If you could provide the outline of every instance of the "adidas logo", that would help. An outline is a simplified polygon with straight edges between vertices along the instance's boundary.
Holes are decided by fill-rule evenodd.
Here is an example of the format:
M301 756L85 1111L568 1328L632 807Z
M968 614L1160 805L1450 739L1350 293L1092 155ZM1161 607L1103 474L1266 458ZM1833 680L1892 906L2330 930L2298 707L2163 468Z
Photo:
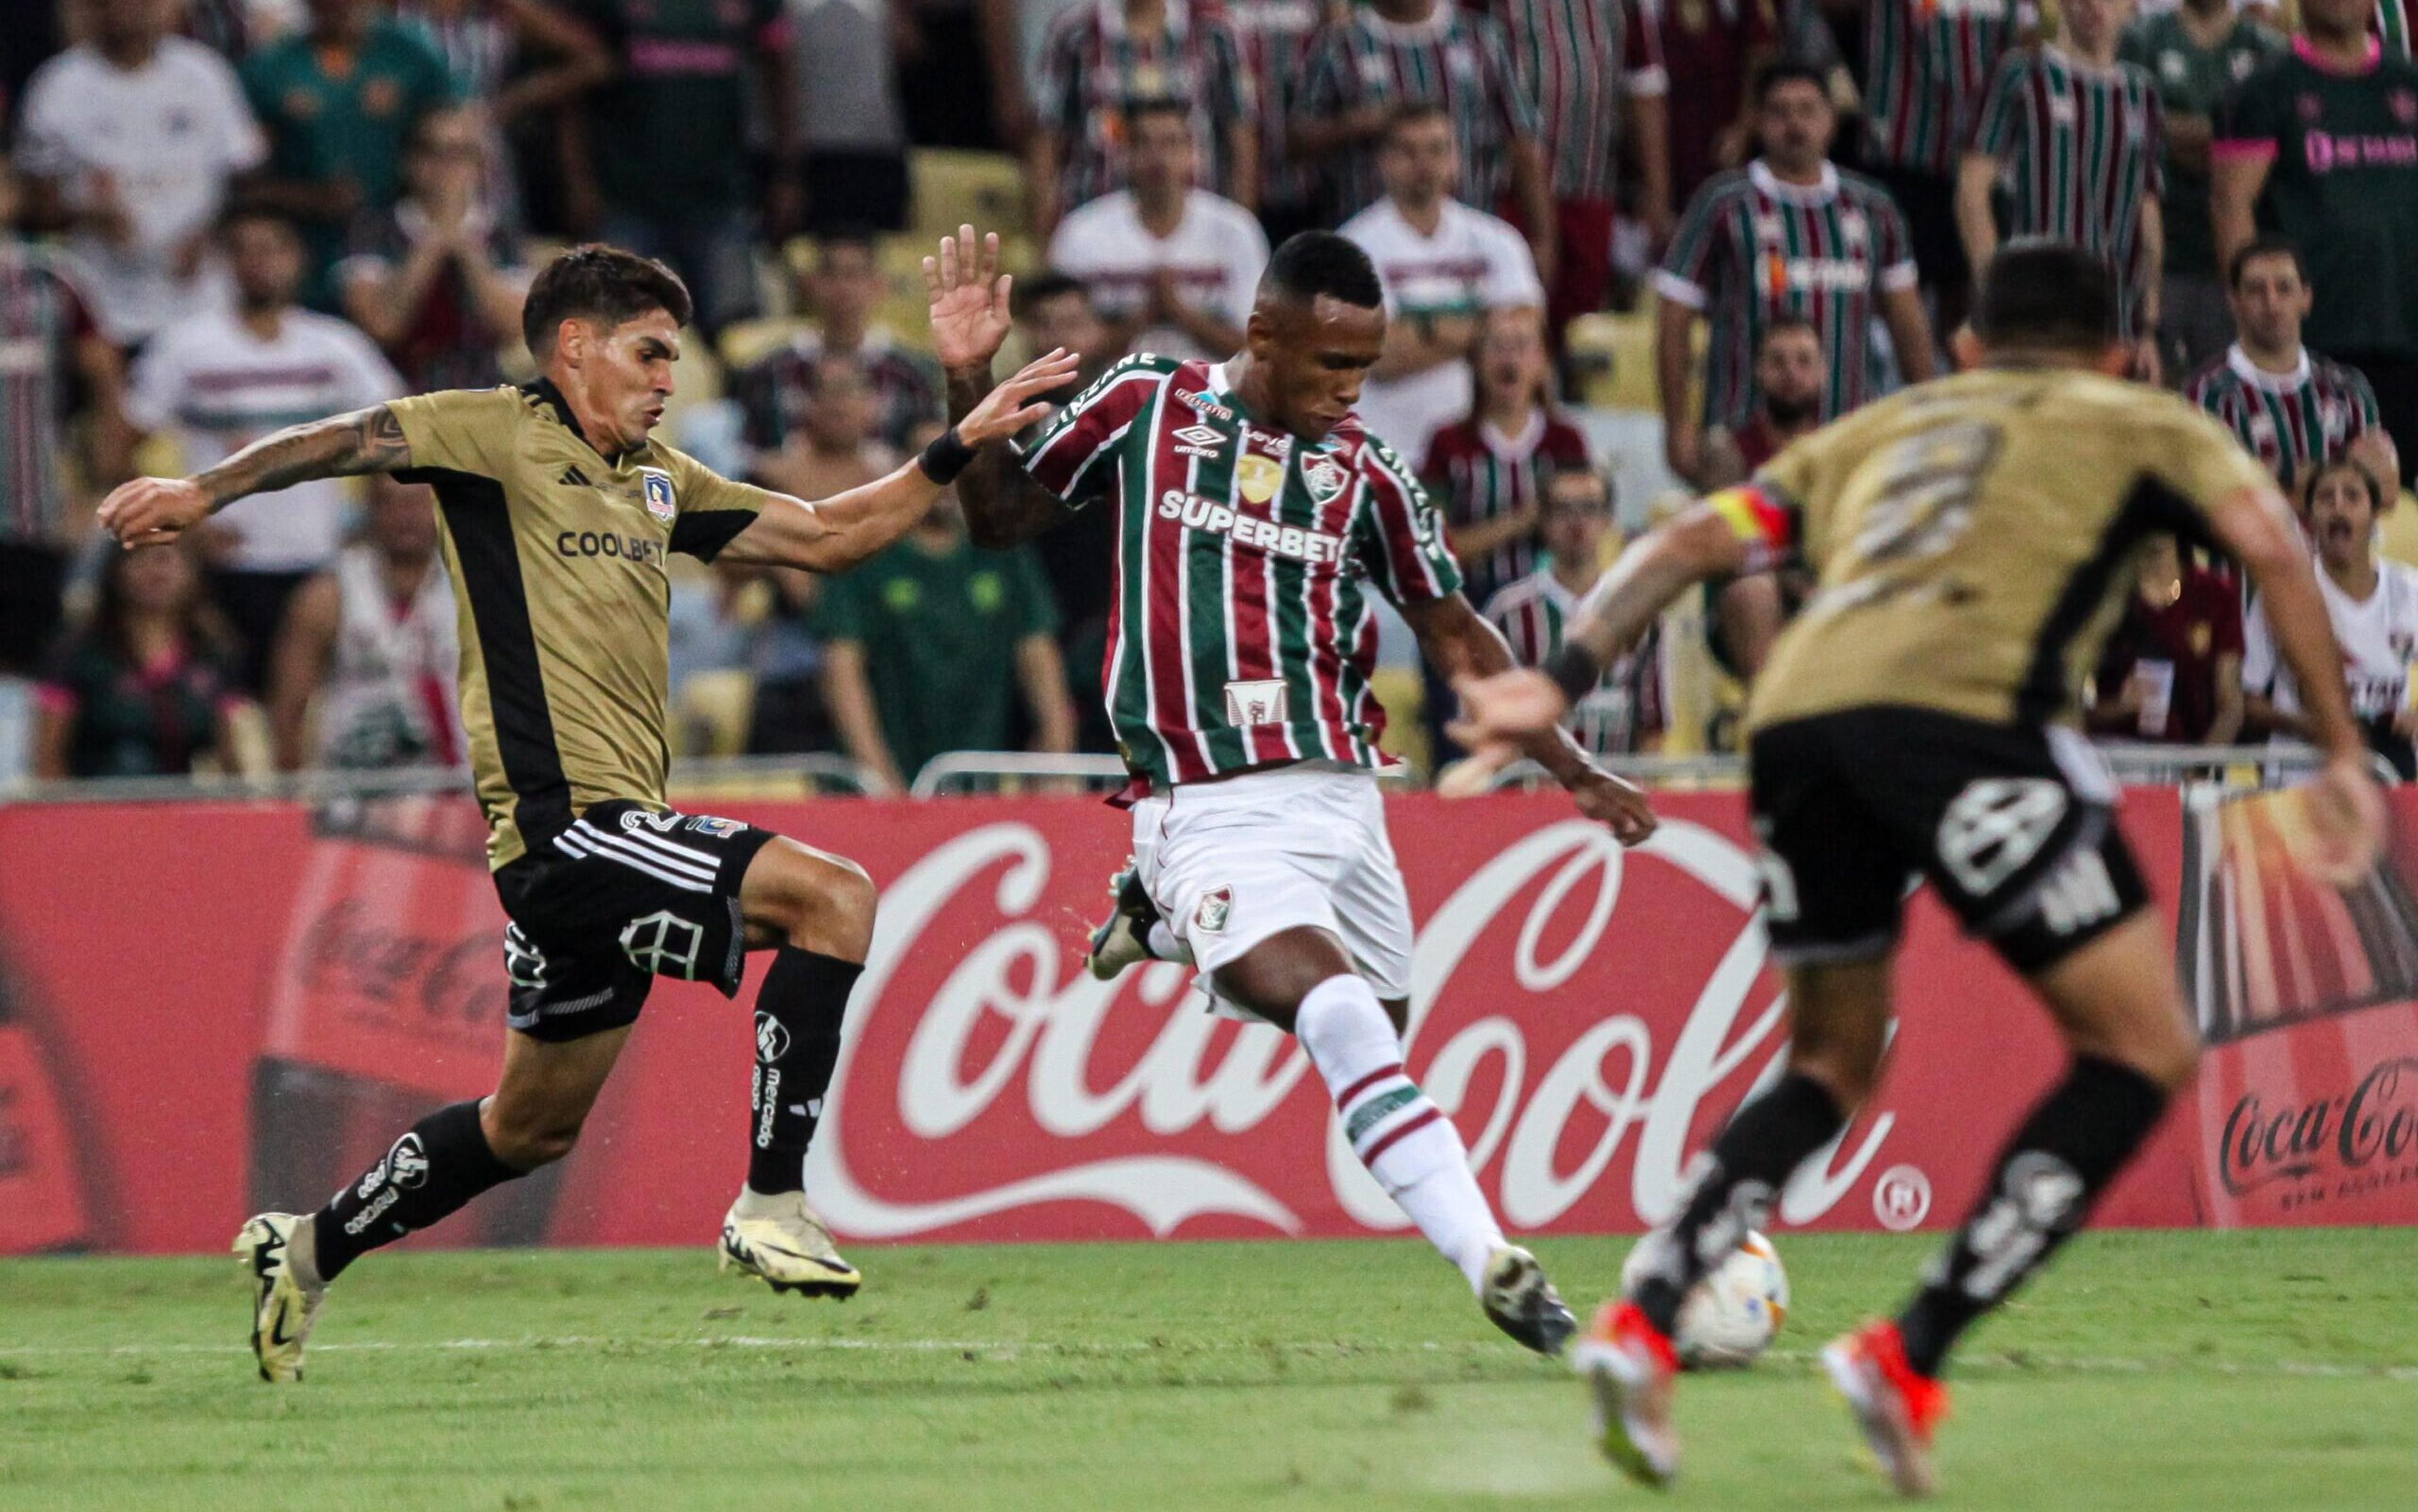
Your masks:
M560 486L588 487L595 486L585 476L576 465L567 467L558 481Z

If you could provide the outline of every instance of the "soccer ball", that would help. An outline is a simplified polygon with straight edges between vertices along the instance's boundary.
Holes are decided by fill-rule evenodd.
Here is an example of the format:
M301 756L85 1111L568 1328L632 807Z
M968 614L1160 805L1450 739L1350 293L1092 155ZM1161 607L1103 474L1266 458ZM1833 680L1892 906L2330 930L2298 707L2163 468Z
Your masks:
M1788 1281L1776 1251L1767 1236L1751 1230L1738 1249L1690 1291L1677 1317L1675 1344L1683 1366L1691 1369L1740 1368L1752 1364L1769 1346L1786 1316L1789 1304ZM1645 1266L1650 1239L1632 1249L1622 1270L1623 1292L1631 1291Z

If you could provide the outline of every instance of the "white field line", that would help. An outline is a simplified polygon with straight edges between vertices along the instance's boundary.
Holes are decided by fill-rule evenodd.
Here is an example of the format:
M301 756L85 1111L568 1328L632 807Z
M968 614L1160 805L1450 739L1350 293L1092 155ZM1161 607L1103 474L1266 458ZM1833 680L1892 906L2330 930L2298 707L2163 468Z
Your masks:
M1007 1363L1026 1354L1072 1357L1107 1354L1177 1358L1206 1353L1263 1354L1272 1346L1234 1341L1163 1345L1144 1340L1093 1341L790 1337L749 1335L632 1337L566 1335L419 1340L336 1340L312 1346L311 1353L344 1352L380 1352L627 1351L668 1352L730 1350L971 1355L979 1363ZM2276 1377L2379 1380L2418 1383L2418 1365L2364 1365L2287 1360L2254 1363L2181 1359L2164 1361L2119 1357L2026 1354L2018 1357L2001 1353L1959 1357L1959 1373L2104 1375L2199 1374L2255 1379ZM237 1355L250 1352L245 1345L179 1343L156 1345L24 1346L0 1344L0 1361L29 1357L133 1358L183 1355ZM1341 1357L1466 1351L1476 1345L1427 1342L1370 1345L1340 1341L1272 1347L1278 1353L1333 1352ZM1815 1351L1773 1350L1764 1358L1802 1372L1818 1361Z

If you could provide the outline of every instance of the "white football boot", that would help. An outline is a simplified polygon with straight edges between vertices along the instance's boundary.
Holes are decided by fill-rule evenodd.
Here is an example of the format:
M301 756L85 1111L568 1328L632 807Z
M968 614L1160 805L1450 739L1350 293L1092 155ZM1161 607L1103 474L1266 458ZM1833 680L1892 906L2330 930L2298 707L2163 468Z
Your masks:
M727 1273L734 1269L764 1279L776 1293L796 1291L809 1296L825 1296L845 1300L859 1291L861 1274L838 1254L829 1229L800 1191L765 1196L744 1187L727 1215L720 1240L719 1270Z
M308 1216L267 1212L248 1220L231 1246L256 1290L251 1337L261 1379L275 1384L301 1380L303 1349L328 1288L317 1279L311 1257L297 1257L297 1245L311 1242Z

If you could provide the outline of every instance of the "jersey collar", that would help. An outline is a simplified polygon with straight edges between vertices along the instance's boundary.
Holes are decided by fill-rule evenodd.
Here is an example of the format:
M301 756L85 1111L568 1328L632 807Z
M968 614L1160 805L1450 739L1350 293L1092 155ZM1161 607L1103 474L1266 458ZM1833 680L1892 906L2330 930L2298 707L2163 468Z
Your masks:
M2300 348L2297 364L2288 374L2274 374L2260 368L2247 354L2242 344L2238 342L2228 347L2226 359L2227 364L2242 380L2260 389L2275 392L2288 392L2307 384L2312 373L2312 361L2305 344Z
M1819 183L1810 186L1781 181L1761 157L1749 162L1747 173L1752 183L1766 195L1787 202L1809 205L1826 203L1837 195L1839 186L1837 167L1827 161L1823 164Z
M2306 37L2296 37L2292 43L2293 52L2300 60L2319 71L2343 77L2362 77L2375 70L2381 64L2382 45L2380 38L2372 35L2368 39L2366 56L2363 66L2347 69L2319 55Z
M606 455L586 435L559 388L547 378L541 376L520 386L521 391L533 397L552 412L556 420L601 458L616 468L649 450L644 446L626 452Z

